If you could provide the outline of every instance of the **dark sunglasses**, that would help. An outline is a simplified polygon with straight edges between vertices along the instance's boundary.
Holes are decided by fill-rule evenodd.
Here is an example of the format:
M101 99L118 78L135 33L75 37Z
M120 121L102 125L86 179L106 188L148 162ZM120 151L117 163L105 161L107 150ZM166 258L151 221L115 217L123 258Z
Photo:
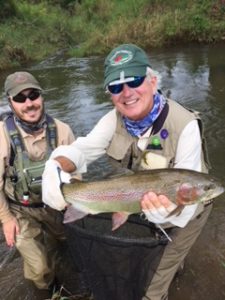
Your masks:
M107 88L110 93L114 94L118 94L123 91L124 84L128 85L131 88L136 88L140 86L144 81L146 76L136 76L135 75L134 80L127 82L119 84L112 85L108 85Z
M39 98L41 94L42 93L38 90L33 90L27 95L23 95L25 94L20 93L13 97L12 98L13 101L19 103L24 103L28 97L31 101L33 101Z

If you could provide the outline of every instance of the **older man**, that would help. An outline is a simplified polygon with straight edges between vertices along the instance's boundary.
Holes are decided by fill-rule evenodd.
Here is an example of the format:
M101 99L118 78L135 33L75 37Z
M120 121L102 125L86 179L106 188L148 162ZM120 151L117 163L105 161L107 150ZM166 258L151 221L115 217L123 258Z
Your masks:
M157 90L157 76L151 67L147 54L140 48L132 44L125 44L117 47L110 52L105 61L105 74L104 85L107 92L110 96L115 108L104 116L87 136L79 138L69 146L61 146L53 152L51 158L46 164L43 178L44 182L48 181L54 172L55 177L50 186L45 185L43 189L43 201L59 210L64 209L66 205L59 188L57 177L57 166L68 173L76 169L81 172L85 172L88 164L97 159L105 153L117 161L123 166L133 170L142 169L169 168L183 168L206 172L207 170L202 143L200 128L201 122L197 114L184 108L179 104L164 97L161 92ZM201 204L186 206L180 215L167 218L168 214L174 207L172 202L164 195L157 195L150 190L140 199L142 208L149 220L166 228L171 228L172 241L166 247L163 255L144 298L154 300L162 300L167 299L169 286L176 272L199 235L207 219L211 209L211 205L205 207Z

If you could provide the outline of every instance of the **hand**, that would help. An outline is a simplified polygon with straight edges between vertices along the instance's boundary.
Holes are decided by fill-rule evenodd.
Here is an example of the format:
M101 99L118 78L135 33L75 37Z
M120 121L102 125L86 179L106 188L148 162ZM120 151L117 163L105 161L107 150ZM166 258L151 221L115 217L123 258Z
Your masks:
M42 201L46 204L54 209L61 211L62 210L67 206L67 204L64 199L63 195L62 195L60 187L62 183L70 183L70 181L71 177L69 173L64 172L61 168L59 163L55 160L51 159L47 161L45 165L45 169L42 175Z
M164 223L169 221L167 218L168 216L177 206L173 203L164 195L159 195L157 196L154 192L149 192L145 194L144 195L141 201L141 205L142 209L146 216L148 220L154 223L161 224L159 223Z
M14 246L16 240L15 237L18 233L19 235L19 226L17 221L16 218L13 218L8 221L4 223L3 224L3 231L6 241L7 245L11 247Z
M141 206L144 213L149 221L154 223L157 224L161 224L169 222L176 226L181 227L185 227L187 224L191 219L195 212L197 208L198 204L190 205L185 206L181 213L178 215L173 215L168 217L168 216L173 210L177 208L177 205L176 205L172 202L164 195L158 195L158 197L155 193L151 192L145 193L141 201Z

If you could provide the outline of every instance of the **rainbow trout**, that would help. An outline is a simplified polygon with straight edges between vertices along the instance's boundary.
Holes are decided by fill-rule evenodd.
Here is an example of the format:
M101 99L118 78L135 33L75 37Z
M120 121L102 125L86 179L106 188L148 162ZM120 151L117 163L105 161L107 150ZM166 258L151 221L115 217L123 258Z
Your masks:
M178 206L170 215L180 213L185 205L190 205L199 202L203 203L218 196L224 192L224 188L218 180L207 174L185 169L158 169L149 171L140 171L130 175L125 175L108 179L90 182L79 181L69 184L62 185L62 192L66 202L70 203L64 215L64 223L68 223L80 219L89 214L94 214L112 212L112 231L121 226L127 219L130 214L142 212L140 204L140 200L145 192L152 191L158 194L164 194L173 202Z

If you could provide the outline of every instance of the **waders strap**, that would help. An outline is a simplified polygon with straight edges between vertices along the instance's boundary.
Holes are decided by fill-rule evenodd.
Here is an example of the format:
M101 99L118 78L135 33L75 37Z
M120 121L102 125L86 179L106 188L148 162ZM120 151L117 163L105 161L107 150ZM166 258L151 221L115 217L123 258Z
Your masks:
M46 113L47 127L47 138L49 143L48 143L50 146L52 151L53 150L57 147L57 130L55 122L53 118L47 114Z
M22 140L16 127L13 115L14 114L10 113L6 115L3 120L5 124L7 131L9 135L10 141L11 150L10 153L10 157L9 162L10 166L13 166L14 159L15 157L15 153L17 153L17 147L21 147L23 151L24 149L24 145Z
M6 126L10 140L11 150L9 162L12 168L14 165L15 154L18 158L18 169L21 175L21 185L22 183L24 201L28 201L27 200L29 193L29 187L26 179L24 167L24 160L29 160L28 154L25 148L24 142L17 127L15 123L14 117L12 113L10 113L4 118L4 122ZM47 159L53 149L55 149L57 145L57 133L56 135L57 130L56 125L54 121L50 116L46 114L47 128L46 126L47 149L46 157Z
M21 147L22 153L25 149L24 143L16 126L14 118L12 113L8 113L4 119L5 124L10 138L11 144L10 167L11 166L13 166L14 159L17 152L17 147ZM57 130L56 125L54 119L47 114L46 115L47 124L46 133L48 144L48 151L50 152L56 148L57 146Z

